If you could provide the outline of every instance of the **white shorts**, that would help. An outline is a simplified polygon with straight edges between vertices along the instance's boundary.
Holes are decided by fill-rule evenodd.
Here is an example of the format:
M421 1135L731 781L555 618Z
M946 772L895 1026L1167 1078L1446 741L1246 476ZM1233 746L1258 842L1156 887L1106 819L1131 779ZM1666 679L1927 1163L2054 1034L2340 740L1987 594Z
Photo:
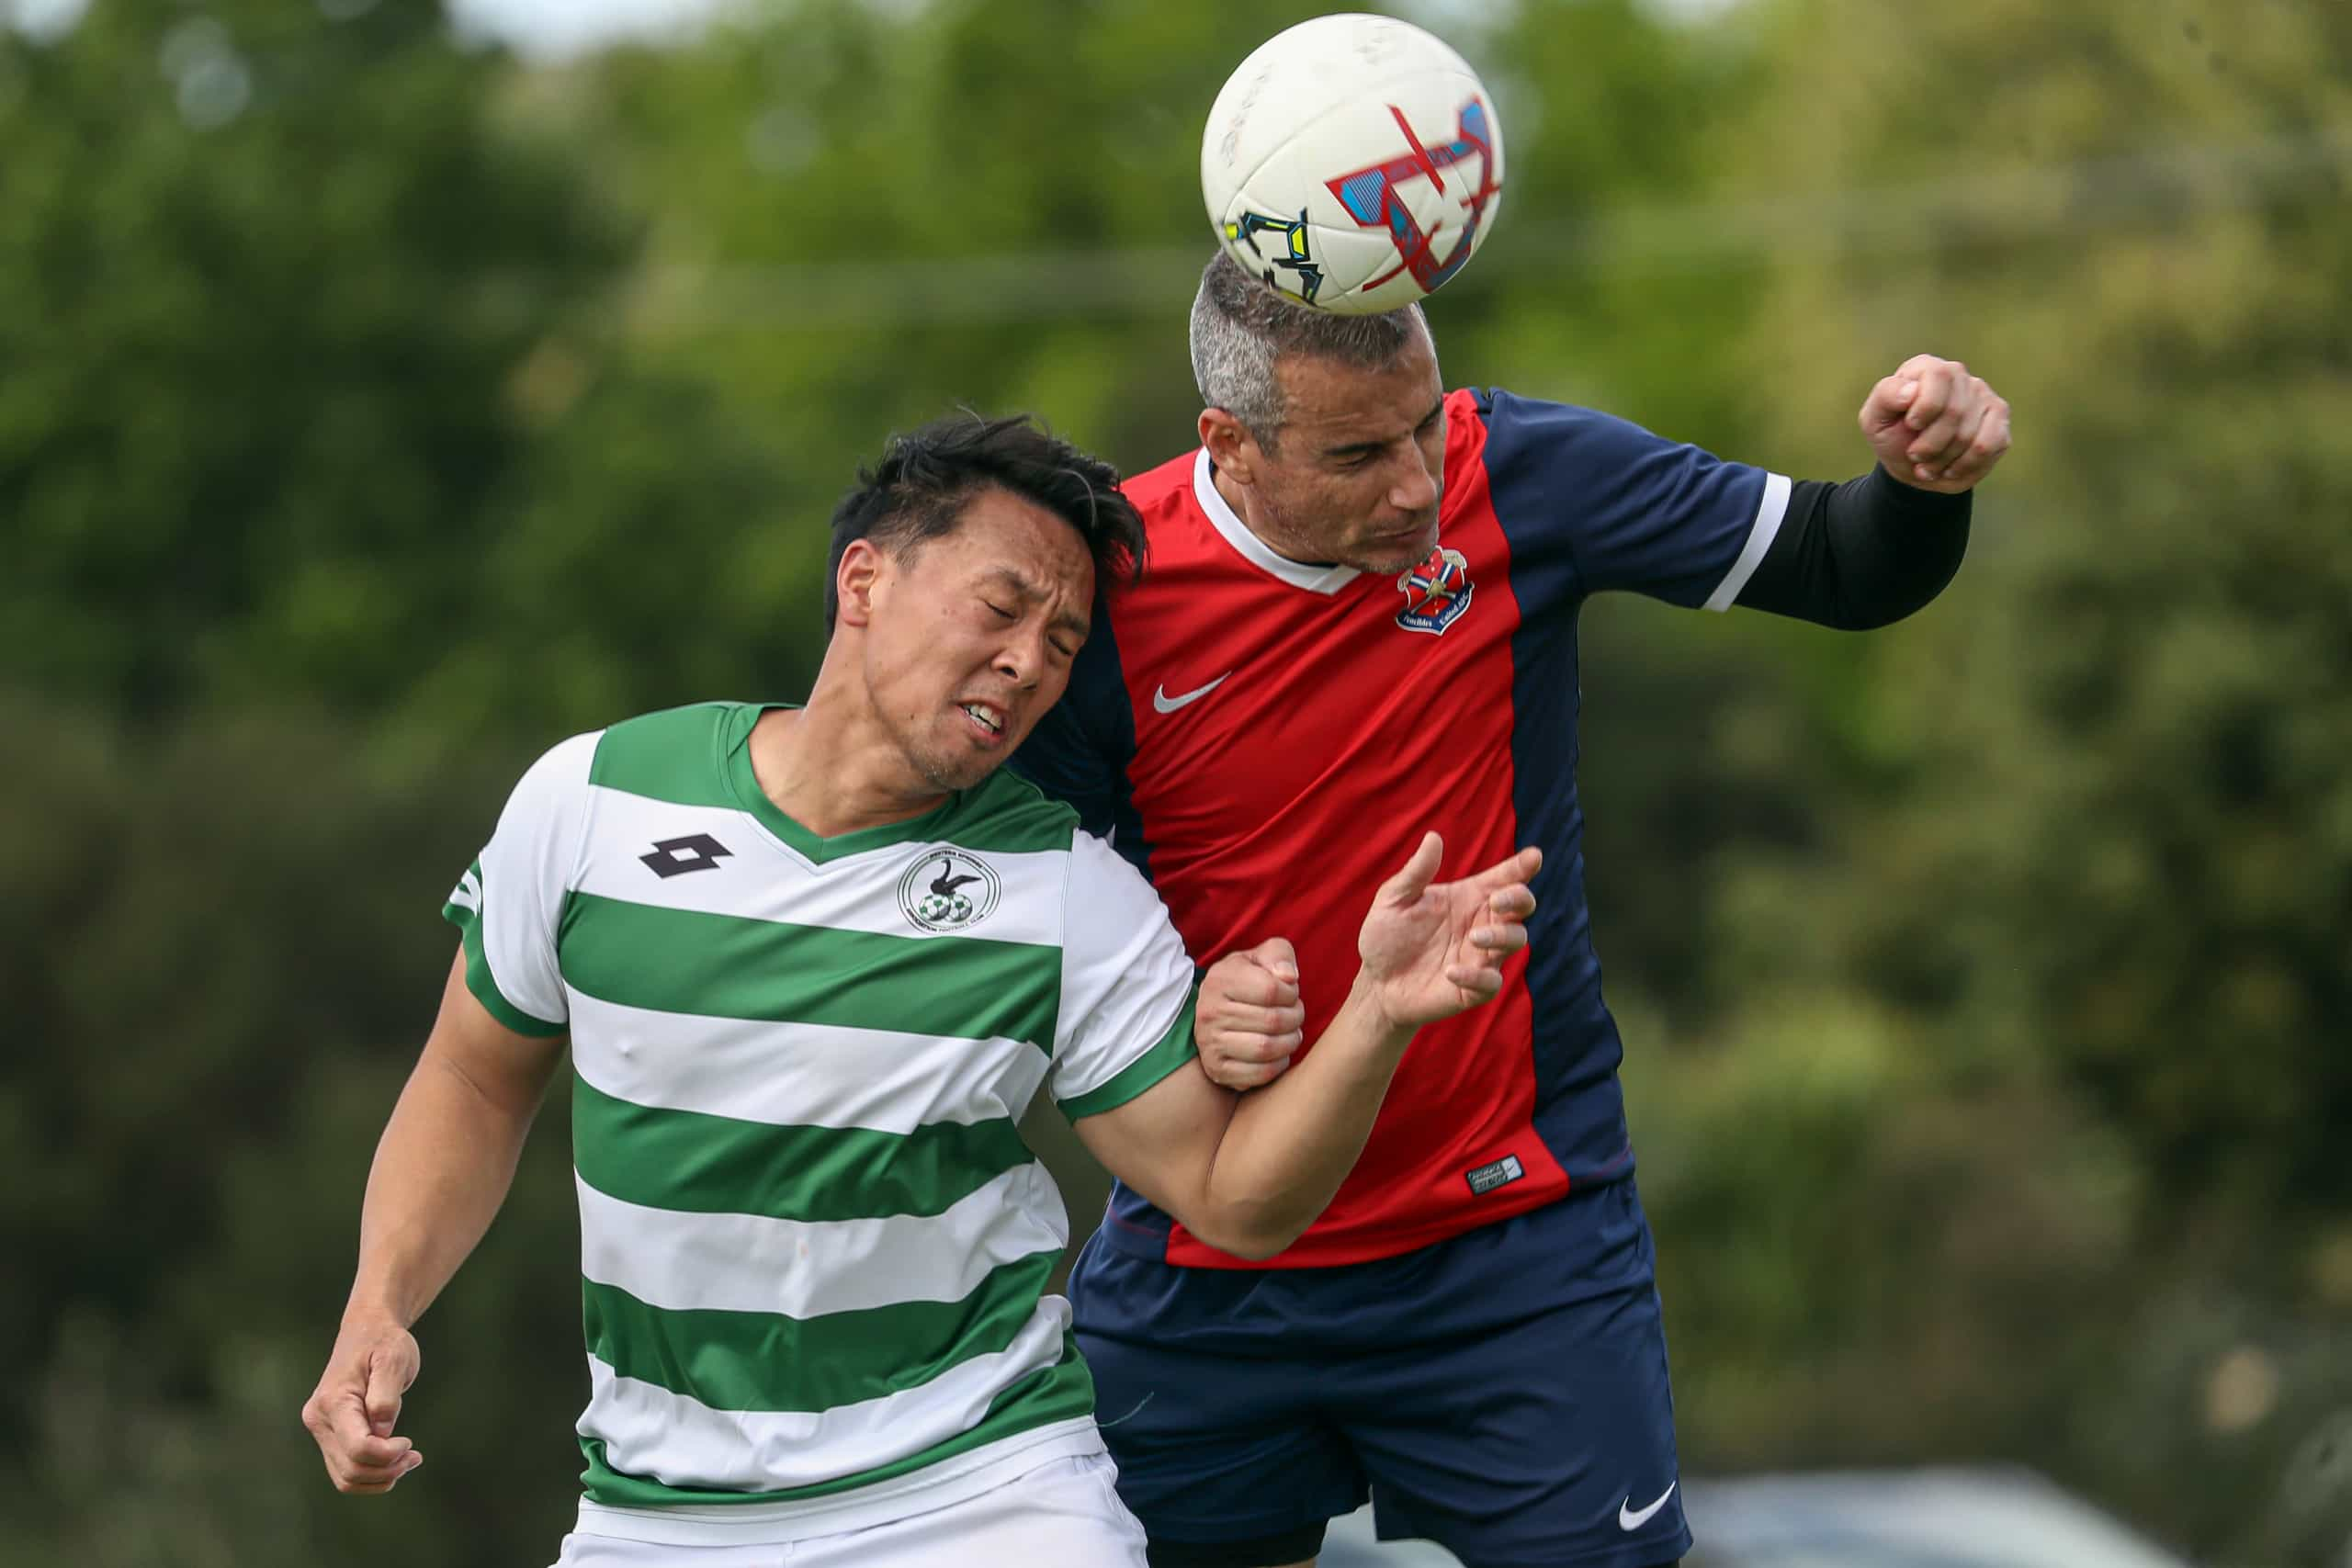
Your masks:
M890 1522L839 1533L770 1544L685 1545L654 1543L574 1531L564 1538L556 1568L1146 1568L1145 1532L1114 1492L1115 1466L1106 1454L1050 1459L987 1493Z

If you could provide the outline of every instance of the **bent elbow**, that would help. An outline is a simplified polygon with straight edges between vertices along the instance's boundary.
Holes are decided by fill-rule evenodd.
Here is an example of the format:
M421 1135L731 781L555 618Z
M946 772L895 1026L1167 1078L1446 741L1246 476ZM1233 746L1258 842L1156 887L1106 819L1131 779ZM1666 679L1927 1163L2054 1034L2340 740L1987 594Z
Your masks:
M1262 1262L1288 1249L1304 1233L1306 1225L1278 1225L1247 1215L1226 1213L1204 1216L1200 1224L1178 1215L1195 1238L1216 1250L1243 1261Z
M1298 1238L1300 1232L1287 1231L1279 1233L1250 1233L1234 1240L1231 1245L1220 1245L1219 1248L1242 1260L1255 1262L1266 1261L1287 1250Z
M1238 1233L1223 1236L1202 1235L1198 1237L1216 1250L1247 1262L1262 1262L1272 1258L1286 1249L1296 1239L1295 1235L1266 1235L1251 1233Z
M1845 632L1866 632L1878 630L1910 618L1931 604L1950 582L1948 577L1924 588L1915 585L1909 593L1897 597L1871 599L1861 603L1841 604L1833 617L1825 623L1833 629Z

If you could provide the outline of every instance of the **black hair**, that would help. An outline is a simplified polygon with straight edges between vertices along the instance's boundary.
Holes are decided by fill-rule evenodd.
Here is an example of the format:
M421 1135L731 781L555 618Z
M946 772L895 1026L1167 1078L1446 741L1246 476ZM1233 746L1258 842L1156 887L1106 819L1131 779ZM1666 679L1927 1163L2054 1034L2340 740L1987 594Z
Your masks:
M1026 413L990 420L967 411L891 437L878 464L859 470L857 485L841 500L832 515L824 601L826 630L831 635L838 609L838 569L849 544L865 537L895 555L956 529L970 502L984 490L997 488L1042 507L1067 521L1087 543L1100 583L1131 580L1140 572L1146 548L1141 515L1117 489L1119 475L1111 466L1056 436Z

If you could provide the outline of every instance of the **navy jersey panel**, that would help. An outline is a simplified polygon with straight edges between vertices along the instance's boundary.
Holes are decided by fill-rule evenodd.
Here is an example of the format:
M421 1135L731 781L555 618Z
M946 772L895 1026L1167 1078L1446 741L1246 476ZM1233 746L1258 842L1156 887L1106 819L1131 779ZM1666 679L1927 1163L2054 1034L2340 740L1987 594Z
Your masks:
M1488 427L1486 458L1496 512L1512 546L1515 583L1532 621L1541 606L1564 607L1592 592L1628 589L1687 607L1703 605L1741 559L1764 502L1769 476L1763 469L1721 460L1694 446L1667 441L1629 422L1593 410L1531 400L1496 389L1480 397Z
M1669 442L1614 415L1493 391L1479 393L1477 406L1488 427L1484 457L1492 509L1510 548L1513 587L1523 611L1513 646L1514 804L1523 840L1547 847L1566 886L1551 887L1530 925L1528 983L1535 1006L1536 1132L1575 1180L1607 1179L1631 1170L1632 1156L1617 1072L1624 1054L1619 1031L1602 998L1600 964L1592 938L1581 845L1582 818L1576 781L1580 697L1577 625L1587 596L1608 588L1640 591L1689 607L1704 604L1736 566L1753 536L1770 478L1763 470L1718 459L1693 446Z
M1529 921L1530 946L1525 979L1533 1002L1534 1130L1575 1182L1603 1181L1630 1172L1633 1157L1618 1074L1623 1053L1618 1028L1603 997L1600 959L1593 941L1581 842L1583 821L1574 774L1577 755L1575 609L1540 622L1532 617L1520 632L1515 681L1519 719L1514 734L1514 803L1523 840L1545 846L1557 869Z
M1574 1181L1608 1180L1630 1172L1633 1159L1617 1073L1623 1055L1621 1034L1604 1001L1586 889L1577 773L1580 698L1577 622L1588 596L1608 589L1634 590L1687 606L1704 604L1737 566L1753 536L1770 477L1758 468L1723 461L1691 445L1670 442L1617 416L1493 389L1473 394L1487 433L1482 450L1487 503L1510 547L1511 590L1522 613L1512 640L1512 801L1521 840L1544 847L1553 874L1531 927L1526 981L1534 1007L1535 1131Z
M1148 842L1125 770L1136 750L1135 716L1127 697L1115 632L1107 605L1098 598L1089 636L1075 658L1063 698L1042 716L1006 765L1052 796L1075 807L1083 829L1103 839L1149 879Z

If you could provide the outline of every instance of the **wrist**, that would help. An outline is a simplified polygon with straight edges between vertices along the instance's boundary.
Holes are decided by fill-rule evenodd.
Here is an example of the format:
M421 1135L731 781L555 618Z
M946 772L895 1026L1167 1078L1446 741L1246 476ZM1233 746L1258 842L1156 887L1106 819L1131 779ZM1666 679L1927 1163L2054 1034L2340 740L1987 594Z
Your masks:
M1390 1012L1378 984L1360 969L1342 1012L1352 1016L1378 1048L1401 1053L1419 1027L1416 1022L1400 1021Z
M388 1295L355 1292L347 1302L341 1317L341 1325L346 1330L356 1326L390 1326L403 1332L410 1331L418 1314L408 1309L406 1304Z

